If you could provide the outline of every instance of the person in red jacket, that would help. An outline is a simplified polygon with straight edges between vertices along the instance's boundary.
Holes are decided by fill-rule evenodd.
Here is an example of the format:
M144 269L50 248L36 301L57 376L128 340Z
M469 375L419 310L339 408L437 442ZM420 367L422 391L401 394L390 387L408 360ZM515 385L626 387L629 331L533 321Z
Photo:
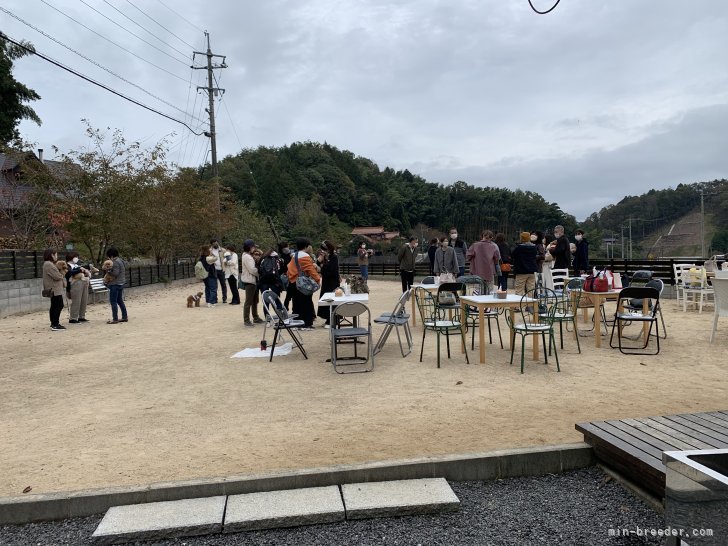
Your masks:
M306 238L298 238L295 243L297 251L293 255L288 265L287 274L289 282L288 290L292 293L293 313L298 315L298 318L304 322L304 329L313 329L313 322L315 318L315 311L313 301L313 295L304 295L296 289L296 283L299 273L299 268L320 285L321 281L320 275L311 256L313 252L312 246L310 240Z

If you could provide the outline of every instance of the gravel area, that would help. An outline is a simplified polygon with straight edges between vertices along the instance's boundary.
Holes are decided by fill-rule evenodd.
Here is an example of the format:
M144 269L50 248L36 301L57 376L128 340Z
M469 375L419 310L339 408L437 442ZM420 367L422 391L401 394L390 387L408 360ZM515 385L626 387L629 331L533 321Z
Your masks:
M296 528L138 543L146 546L157 545L219 546L226 545L361 545L385 544L402 545L441 545L572 544L576 545L625 544L664 544L664 538L638 536L634 533L623 537L609 536L609 529L664 529L664 518L649 506L609 478L597 466L558 475L501 480L489 482L455 482L450 484L462 503L459 512L441 515L363 520ZM62 521L18 526L0 526L0 545L78 545L91 544L90 537L102 516L93 516Z

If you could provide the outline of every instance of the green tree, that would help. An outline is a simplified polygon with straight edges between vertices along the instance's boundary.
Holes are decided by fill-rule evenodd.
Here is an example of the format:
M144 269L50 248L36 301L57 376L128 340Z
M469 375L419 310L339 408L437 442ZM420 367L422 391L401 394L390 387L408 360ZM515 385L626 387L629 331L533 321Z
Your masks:
M33 46L28 42L21 42L22 46L7 41L4 35L0 32L0 105L0 142L5 143L18 139L19 135L17 127L22 119L29 119L40 125L41 121L35 111L25 103L40 99L38 93L19 82L12 75L13 61L24 56L32 54Z

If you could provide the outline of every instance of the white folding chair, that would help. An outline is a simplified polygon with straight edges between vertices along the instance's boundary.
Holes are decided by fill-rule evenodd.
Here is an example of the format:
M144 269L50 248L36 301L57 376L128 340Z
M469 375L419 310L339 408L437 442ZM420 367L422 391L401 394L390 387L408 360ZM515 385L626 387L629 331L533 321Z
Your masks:
M702 313L704 300L707 302L709 296L714 294L713 288L708 284L707 277L707 273L704 267L700 266L694 266L683 273L683 280L684 284L683 295L683 311L686 312L687 308L688 296L692 294L692 305L699 304L699 313ZM699 303L697 300L699 295Z
M713 343L718 323L719 317L728 317L728 277L717 276L712 282L713 282L715 304L715 314L710 339L710 343Z
M569 271L567 267L562 269L550 269L550 273L552 286L545 286L546 288L550 288L554 290L557 294L563 291L566 284L569 280Z

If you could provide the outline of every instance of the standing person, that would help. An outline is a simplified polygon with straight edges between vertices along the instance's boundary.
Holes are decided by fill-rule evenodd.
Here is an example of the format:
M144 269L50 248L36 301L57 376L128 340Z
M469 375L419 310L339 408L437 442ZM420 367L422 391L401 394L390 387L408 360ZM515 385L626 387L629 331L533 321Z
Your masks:
M70 309L70 324L76 324L88 322L85 316L86 311L91 273L87 268L82 267L79 263L79 253L75 251L71 251L66 254L66 260L69 269L65 276L71 302Z
M497 266L501 258L498 246L492 241L493 237L493 233L489 230L483 231L481 240L471 246L467 256L471 264L471 273L479 276L483 279L485 286L486 294L490 294L492 290L497 271Z
M546 249L544 236L541 231L532 231L530 235L530 241L536 246L537 254L537 272L540 274L542 271L543 264L545 260Z
M240 305L240 297L238 288L239 270L239 259L234 245L228 245L228 247L223 254L223 274L229 286L231 295L231 305Z
M581 274L589 272L588 249L588 242L584 237L584 231L580 229L575 232L576 250L574 255L573 266L575 276L580 276Z
M339 263L335 245L330 241L326 240L321 243L322 257L320 262L321 274L321 285L320 294L334 291L340 284L340 280ZM325 320L325 328L330 328L330 317L333 310L327 306L320 306L317 311L317 315L321 318Z
M50 306L49 313L51 330L56 331L64 331L66 328L60 324L60 317L63 307L64 276L56 266L57 256L56 250L52 248L48 248L44 252L43 274L42 281L43 290L52 290L52 294L50 298Z
M291 252L289 244L290 243L284 242L278 244L278 253L283 261L283 267L282 271L287 272L289 262L291 261ZM283 287L286 291L286 295L285 300L283 304L286 310L290 310L290 303L292 299L292 295L288 287L287 278L286 274L286 283Z
M227 303L227 285L223 268L223 261L225 249L221 247L217 239L212 238L210 242L210 251L211 255L215 256L216 260L214 263L216 279L218 280L222 291L222 303Z
M120 259L118 250L114 247L110 247L106 253L107 258L111 259L113 263L111 270L109 272L113 279L108 285L109 291L109 301L111 305L112 315L112 319L106 324L116 324L120 322L128 322L127 310L123 298L123 289L126 282L125 269L125 263ZM121 309L121 320L118 316L118 309Z
M368 280L368 271L369 257L373 254L373 250L366 250L366 243L362 242L357 252L357 263L360 269L360 275L366 283Z
M281 281L281 274L284 270L283 265L283 261L275 250L271 249L263 254L258 265L259 281L259 289L261 294L267 290L273 290L279 297L283 289L283 285Z
M251 240L246 240L243 247L243 254L241 260L241 279L245 286L245 299L243 311L244 323L246 327L253 327L255 324L263 322L258 313L259 294L258 289L258 283L259 273L252 253L255 248L255 243ZM251 309L253 318L252 323L250 319Z
M296 282L300 271L305 273L318 283L322 281L311 255L313 251L310 240L304 237L296 239L295 245L297 250L293 254L288 266L287 272L289 283L288 289L292 292L293 313L298 314L298 318L304 322L304 329L308 330L313 329L313 322L315 317L315 313L312 295L305 295L298 291L296 287Z
M534 273L537 272L537 247L532 240L532 234L523 231L520 235L520 243L512 250L511 257L515 279L515 293L519 295L524 295L529 291L535 289L535 278Z
M434 273L436 275L450 274L456 278L459 270L457 260L454 249L449 246L448 238L444 236L440 238L440 246L435 254Z
M449 244L454 250L456 255L458 266L458 276L464 276L466 258L468 250L468 247L464 240L458 238L457 228L453 227L449 231L449 235L450 239Z
M512 268L511 253L504 234L502 233L497 233L495 237L495 243L498 247L501 258L500 270L501 272L498 278L498 287L503 291L507 290L508 273Z
M415 269L418 252L417 251L418 241L416 237L411 236L407 244L403 245L399 250L397 255L399 266L403 293L410 289L414 282Z
M205 290L205 300L209 308L217 305L217 287L218 281L214 264L217 259L214 255L211 254L209 246L203 245L200 250L200 256L199 261L207 272L207 277L203 279Z
M568 269L571 264L571 255L569 241L564 232L564 228L561 224L554 227L554 233L555 241L551 242L548 248L554 259L554 263L553 267L557 269Z
M433 237L430 241L430 245L428 248L428 256L430 264L430 276L434 275L434 265L435 255L438 248L438 239Z

